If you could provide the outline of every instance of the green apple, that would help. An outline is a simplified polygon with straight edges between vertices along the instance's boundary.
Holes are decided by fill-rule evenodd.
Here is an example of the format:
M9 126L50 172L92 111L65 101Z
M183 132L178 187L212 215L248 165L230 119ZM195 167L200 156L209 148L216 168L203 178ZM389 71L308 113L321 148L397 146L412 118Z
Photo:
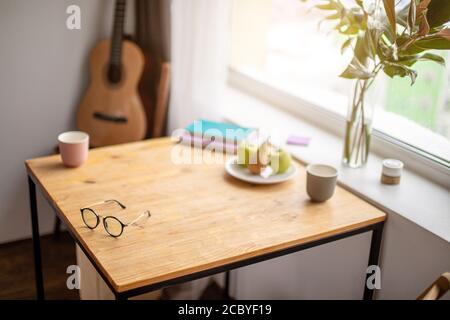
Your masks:
M244 140L243 142L242 142L238 145L237 152L237 156L238 162L237 162L239 165L246 166L248 165L249 153L248 147Z
M271 155L271 162L270 164L274 173L279 174L281 174L285 172L290 168L291 164L292 161L291 156L288 152L282 149L281 149L274 151Z

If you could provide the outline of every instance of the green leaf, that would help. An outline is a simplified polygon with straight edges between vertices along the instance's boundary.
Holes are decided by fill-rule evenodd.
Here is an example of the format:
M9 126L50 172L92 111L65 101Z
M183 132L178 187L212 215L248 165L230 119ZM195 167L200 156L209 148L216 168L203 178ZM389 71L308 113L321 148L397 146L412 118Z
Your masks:
M349 65L344 71L344 72L340 74L340 77L348 79L368 79L372 77L373 76L371 73L367 73L363 71L358 69L351 65Z
M355 26L351 25L349 26L345 29L343 31L341 28L340 33L341 33L345 35L357 35L359 32L359 28Z
M383 67L383 71L390 77L392 78L395 76L405 77L406 76L410 77L411 81L411 85L413 85L414 84L417 77L417 72L414 70L406 66L400 64L388 62L386 62Z
M391 63L401 64L402 65L410 67L416 63L418 61L419 57L418 56L420 55L413 55L409 56L405 56L400 58L396 61L391 61Z
M351 46L352 42L352 38L348 38L343 44L341 47L341 54L342 54Z
M341 19L342 16L340 12L336 12L336 13L326 16L325 19L330 20L337 19Z
M364 34L364 40L368 56L374 59L376 55L378 43L378 36L379 36L376 31L372 30L367 30Z
M432 35L419 40L418 40L414 43L417 47L425 49L449 50L450 50L450 41L444 38L434 35Z
M322 4L318 4L314 6L317 8L323 10L337 10L338 8L338 6L332 1L328 2L330 3Z
M364 0L355 0L355 1L359 7L364 8Z
M400 51L399 54L399 55L404 56L417 54L422 52L426 50L428 50L427 49L419 47L414 43L413 43L407 47L407 48Z
M445 61L443 57L442 56L431 53L425 53L421 54L418 54L407 56L400 57L398 61L394 62L403 65L410 67L413 65L418 61L430 61L435 62L443 66L445 66Z
M395 4L395 0L383 0L383 2L387 18L388 18L391 28L393 37L395 38L396 36L396 23Z
M354 50L355 58L356 56L357 61L366 66L367 64L368 59L371 55L370 47L368 46L368 42L366 36L367 31L366 33L358 35Z
M341 77L349 79L368 79L374 77L374 74L367 70L365 66L360 62L358 60L355 56L351 62L344 71L340 74L340 78Z
M432 0L428 6L427 19L431 28L439 27L446 23L450 21L450 0Z
M398 54L398 56L402 57L403 56L409 56L418 54L428 49L418 47L415 43L417 42L416 37L415 35L412 36L402 36L397 39L397 44L399 49ZM409 43L410 44L405 47L403 46L407 43Z
M445 59L441 56L436 54L430 53L426 53L422 55L421 56L419 60L426 61L432 61L436 62L441 65L445 67Z

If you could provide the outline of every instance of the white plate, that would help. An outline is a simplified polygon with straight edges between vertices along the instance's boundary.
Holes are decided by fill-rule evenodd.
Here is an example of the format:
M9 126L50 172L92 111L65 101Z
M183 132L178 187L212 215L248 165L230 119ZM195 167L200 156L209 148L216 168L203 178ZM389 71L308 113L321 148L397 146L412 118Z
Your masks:
M281 174L272 175L267 178L252 174L246 167L237 164L237 157L235 156L227 160L225 167L228 174L240 180L255 184L274 184L283 182L292 179L296 175L298 170L296 166L292 163L289 169L285 172Z

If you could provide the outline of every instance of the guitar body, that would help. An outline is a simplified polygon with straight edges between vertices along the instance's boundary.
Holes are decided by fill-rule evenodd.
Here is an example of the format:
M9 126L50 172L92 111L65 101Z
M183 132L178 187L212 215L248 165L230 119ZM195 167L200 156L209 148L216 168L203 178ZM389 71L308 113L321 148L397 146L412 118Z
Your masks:
M110 57L111 45L111 40L103 40L92 50L90 58L90 70L91 78L89 87L80 104L77 116L77 124L79 129L89 134L91 146L97 147L140 140L145 137L147 127L146 116L138 91L138 85L144 66L144 56L139 47L130 41L121 41L121 73L120 82L112 83L108 78L108 66Z

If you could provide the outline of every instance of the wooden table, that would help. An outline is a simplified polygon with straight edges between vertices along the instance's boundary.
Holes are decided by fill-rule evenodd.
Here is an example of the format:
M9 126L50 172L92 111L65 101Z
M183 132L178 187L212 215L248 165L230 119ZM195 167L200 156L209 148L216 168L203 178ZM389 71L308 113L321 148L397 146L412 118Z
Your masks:
M252 185L236 180L225 173L224 163L200 164L180 163L180 152L185 156L201 150L173 143L168 138L164 138L90 150L88 162L81 167L72 169L64 168L58 155L39 158L25 161L28 174L37 292L38 300L44 297L36 192L36 184L60 218L66 225L70 233L119 300L175 284L222 272L227 272L226 287L228 291L229 270L266 260L365 232L373 231L368 265L377 265L384 221L386 217L385 213L338 186L334 197L325 203L313 203L308 200L305 189L305 169L298 163L300 174L293 180L277 185ZM149 209L152 215L144 228L127 227L120 238L109 237L101 224L94 230L86 228L81 218L80 209L88 204L113 198L119 200L128 208L118 213L120 220L129 221L140 212ZM364 286L364 299L372 298L373 291ZM206 156L211 155L209 151L204 151ZM226 155L216 154L220 158Z

